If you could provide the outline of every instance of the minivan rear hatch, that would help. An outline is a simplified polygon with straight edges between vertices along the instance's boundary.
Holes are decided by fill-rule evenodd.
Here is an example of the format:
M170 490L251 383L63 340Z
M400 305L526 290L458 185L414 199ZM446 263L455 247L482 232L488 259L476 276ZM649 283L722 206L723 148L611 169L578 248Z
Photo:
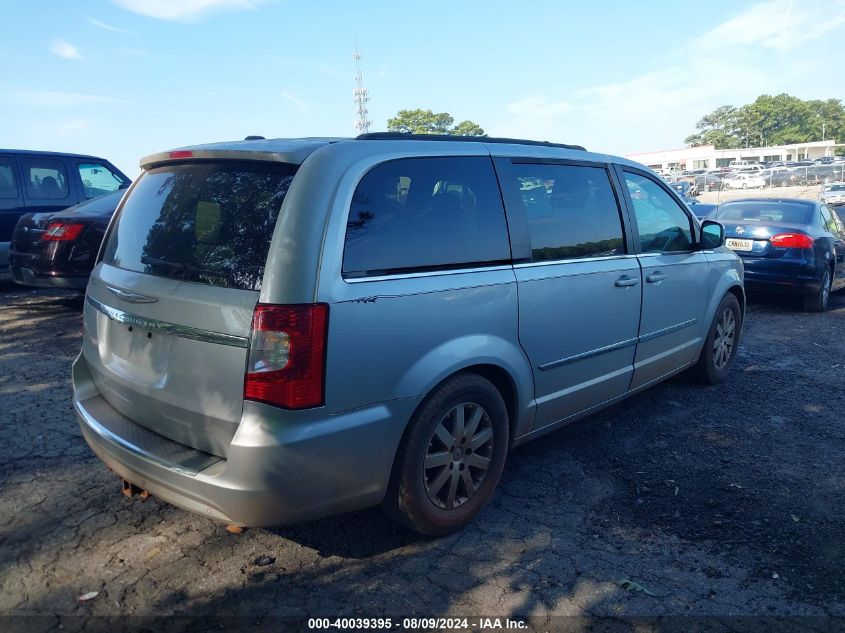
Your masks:
M244 377L252 317L258 297L272 235L282 203L295 174L297 165L270 161L205 160L164 163L147 170L128 193L107 234L98 266L91 277L86 298L83 354L100 395L123 415L152 431L188 446L224 457L242 414Z

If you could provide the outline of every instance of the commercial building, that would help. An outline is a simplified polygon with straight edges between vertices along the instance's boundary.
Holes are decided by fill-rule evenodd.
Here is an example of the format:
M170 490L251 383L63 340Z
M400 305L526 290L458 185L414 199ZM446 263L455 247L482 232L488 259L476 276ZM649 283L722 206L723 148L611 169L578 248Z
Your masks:
M714 169L727 166L733 161L743 160L760 162L765 161L794 161L833 156L836 148L845 147L832 140L785 145L734 149L717 149L712 145L689 147L651 152L628 154L627 158L644 164L655 170L667 171L705 169Z

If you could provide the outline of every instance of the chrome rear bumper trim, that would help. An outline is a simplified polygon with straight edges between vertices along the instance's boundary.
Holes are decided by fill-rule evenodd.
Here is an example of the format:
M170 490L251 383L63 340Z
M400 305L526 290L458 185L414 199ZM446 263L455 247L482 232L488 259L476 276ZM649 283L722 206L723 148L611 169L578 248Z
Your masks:
M248 348L248 338L215 332L172 323L141 316L106 305L89 295L87 299L89 304L112 320L125 324L142 328L170 334L183 338L205 342L242 348Z

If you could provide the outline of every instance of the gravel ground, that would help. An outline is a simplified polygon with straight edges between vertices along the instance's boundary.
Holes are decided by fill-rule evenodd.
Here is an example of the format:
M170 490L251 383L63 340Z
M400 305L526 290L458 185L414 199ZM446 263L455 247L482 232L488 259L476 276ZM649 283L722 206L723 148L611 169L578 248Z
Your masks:
M702 388L680 376L624 403L516 450L510 457L497 495L477 520L463 532L441 540L422 539L395 526L375 509L296 526L231 534L219 525L156 500L128 499L119 494L119 480L96 459L83 440L71 409L70 365L80 346L82 297L71 293L30 289L0 284L0 614L89 615L195 614L269 616L490 615L573 616L845 616L845 432L841 413L845 407L845 296L833 296L833 310L823 315L804 314L782 301L755 299L750 305L737 367L723 386ZM253 561L264 554L276 561L259 568ZM100 594L83 604L77 597L93 590Z

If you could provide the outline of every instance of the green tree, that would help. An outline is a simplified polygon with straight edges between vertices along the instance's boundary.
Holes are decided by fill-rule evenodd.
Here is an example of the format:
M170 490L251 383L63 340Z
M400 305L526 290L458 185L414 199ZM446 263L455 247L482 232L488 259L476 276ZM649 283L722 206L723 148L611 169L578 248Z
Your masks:
M685 143L692 146L712 144L719 148L731 148L739 146L738 131L738 109L729 105L725 105L704 116L696 125L697 133L690 135L685 139Z
M446 134L476 136L485 136L484 130L474 122L466 120L454 127L454 118L446 112L435 113L431 110L415 109L413 110L400 110L395 117L388 119L387 126L389 131L418 134Z
M465 120L456 125L450 132L452 134L464 136L486 136L484 129L477 124L469 120Z
M761 95L753 102L740 107L722 106L704 117L696 124L697 132L685 138L685 143L689 145L714 144L718 149L730 149L767 144L774 145L809 142L825 139L845 139L845 109L839 99L805 101L787 94Z

